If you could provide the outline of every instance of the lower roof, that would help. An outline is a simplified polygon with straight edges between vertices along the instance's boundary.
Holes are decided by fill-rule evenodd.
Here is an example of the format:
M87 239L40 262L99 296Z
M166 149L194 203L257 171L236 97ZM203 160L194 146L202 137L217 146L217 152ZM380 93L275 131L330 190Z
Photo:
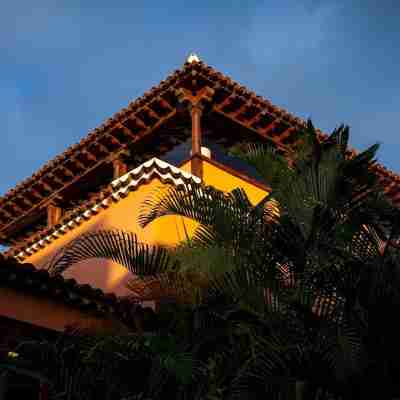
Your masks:
M13 258L6 258L0 254L0 287L4 287L12 289L18 292L47 299L53 302L59 303L87 314L102 317L109 315L113 315L119 320L129 326L134 326L134 310L141 313L141 306L126 298L120 298L111 293L104 293L101 289L95 288L87 284L80 284L74 279L65 279L61 274L51 275L45 269L37 269L33 264L20 264Z

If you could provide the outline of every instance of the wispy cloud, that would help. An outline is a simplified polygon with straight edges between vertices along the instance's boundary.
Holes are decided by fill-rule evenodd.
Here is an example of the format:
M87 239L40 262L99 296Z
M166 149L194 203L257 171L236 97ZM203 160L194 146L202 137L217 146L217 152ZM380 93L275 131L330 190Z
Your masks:
M338 5L327 3L313 5L291 0L280 1L278 7L270 1L265 1L255 9L252 21L245 38L250 54L254 63L267 65L280 68L283 64L289 64L303 62L309 57L311 52L318 50L323 44L329 33L330 25L334 23L338 12Z

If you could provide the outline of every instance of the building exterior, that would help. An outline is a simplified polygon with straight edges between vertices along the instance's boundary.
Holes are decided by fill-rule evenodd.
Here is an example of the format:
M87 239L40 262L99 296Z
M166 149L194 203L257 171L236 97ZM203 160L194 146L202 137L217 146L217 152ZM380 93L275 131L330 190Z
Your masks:
M84 308L76 309L77 304L94 303L94 308L123 313L122 298L129 293L126 288L127 271L117 264L100 260L92 260L67 270L63 277L50 277L45 270L53 256L68 243L82 234L102 229L120 229L135 232L144 243L174 245L183 239L186 231L194 227L193 223L176 217L164 217L143 229L137 224L137 217L142 203L150 193L173 185L178 186L193 182L202 182L225 192L241 186L255 203L268 193L268 188L259 182L255 174L237 160L231 159L222 151L236 143L247 141L259 143L272 142L280 150L301 140L299 133L304 126L304 122L205 64L192 54L180 69L171 74L168 78L120 111L63 153L47 163L33 175L19 184L0 198L0 242L10 247L5 256L14 258L24 265L5 263L11 272L0 278L0 316L54 330L62 330L65 325L90 319ZM400 177L388 171L383 166L376 166L377 172L388 196L396 205L400 205ZM38 297L35 290L28 290L26 286L16 288L10 282L11 274L16 279L22 279L48 288ZM92 322L97 327L112 326L113 322L97 315ZM65 302L64 296L78 298L75 305ZM58 285L63 288L58 296L53 296L54 288ZM5 299L12 299L13 308Z
M204 63L195 55L191 55L181 68L92 131L78 143L47 163L39 170L0 198L0 243L10 247L0 258L0 352L10 348L16 337L42 335L46 336L72 325L99 330L124 330L127 326L135 328L154 317L154 311L148 307L134 306L124 297L130 293L126 287L129 272L116 263L94 259L77 264L62 275L52 276L45 270L53 258L68 243L86 233L106 229L117 229L134 232L143 243L174 245L195 227L194 222L175 217L164 217L144 228L139 227L137 217L144 200L156 190L163 191L171 185L178 186L195 182L213 186L225 192L242 187L255 204L268 193L269 188L259 182L255 173L238 161L227 156L224 151L238 142L273 143L279 151L299 141L304 122L232 80ZM388 197L396 206L400 205L400 177L377 164L376 171ZM7 375L0 372L0 398L23 395L22 391L5 390ZM42 400L46 398L46 385L34 381L29 390L40 390Z

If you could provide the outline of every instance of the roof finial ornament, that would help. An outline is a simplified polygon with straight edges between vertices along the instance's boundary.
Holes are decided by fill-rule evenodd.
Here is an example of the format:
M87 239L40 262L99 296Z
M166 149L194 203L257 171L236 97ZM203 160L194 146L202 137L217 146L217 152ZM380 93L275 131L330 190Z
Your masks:
M188 57L186 61L187 62L189 63L200 62L200 58L196 54L192 52Z

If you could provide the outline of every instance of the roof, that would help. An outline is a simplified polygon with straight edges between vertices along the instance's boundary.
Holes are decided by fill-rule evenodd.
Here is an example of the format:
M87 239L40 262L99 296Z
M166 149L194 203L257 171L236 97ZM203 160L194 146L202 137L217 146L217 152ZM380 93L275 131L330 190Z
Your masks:
M202 182L199 178L168 163L160 160L156 158L152 158L138 167L130 171L119 178L112 181L110 186L97 194L95 197L84 203L78 208L63 217L59 224L53 227L42 230L32 237L29 242L25 243L24 248L12 249L6 253L9 256L15 256L20 262L45 247L61 236L74 229L128 195L132 191L137 190L141 185L146 183L155 178L159 179L163 183L168 183L177 187L188 184Z
M78 143L73 145L61 154L48 162L34 174L17 185L0 198L0 233L3 237L8 228L61 195L66 188L100 166L111 161L128 146L139 141L174 116L177 112L177 90L184 87L195 92L206 86L215 90L211 105L212 110L243 126L260 137L273 142L279 147L289 146L299 140L299 132L304 128L305 122L243 86L199 60L197 56L191 56L181 69L175 71L153 88L108 119L97 128L92 131ZM388 170L380 165L376 165L376 170L387 194L395 205L400 205L400 176Z
M113 294L104 293L101 289L95 288L87 284L78 284L75 279L65 279L61 274L51 275L45 270L36 268L31 264L19 264L14 258L6 258L0 255L0 287L7 287L24 293L42 297L78 310L100 316L104 316L107 314L115 315L119 320L129 325L133 325L133 317L132 310L136 307L131 301L125 298L119 298ZM141 312L140 305L136 305L137 311Z

